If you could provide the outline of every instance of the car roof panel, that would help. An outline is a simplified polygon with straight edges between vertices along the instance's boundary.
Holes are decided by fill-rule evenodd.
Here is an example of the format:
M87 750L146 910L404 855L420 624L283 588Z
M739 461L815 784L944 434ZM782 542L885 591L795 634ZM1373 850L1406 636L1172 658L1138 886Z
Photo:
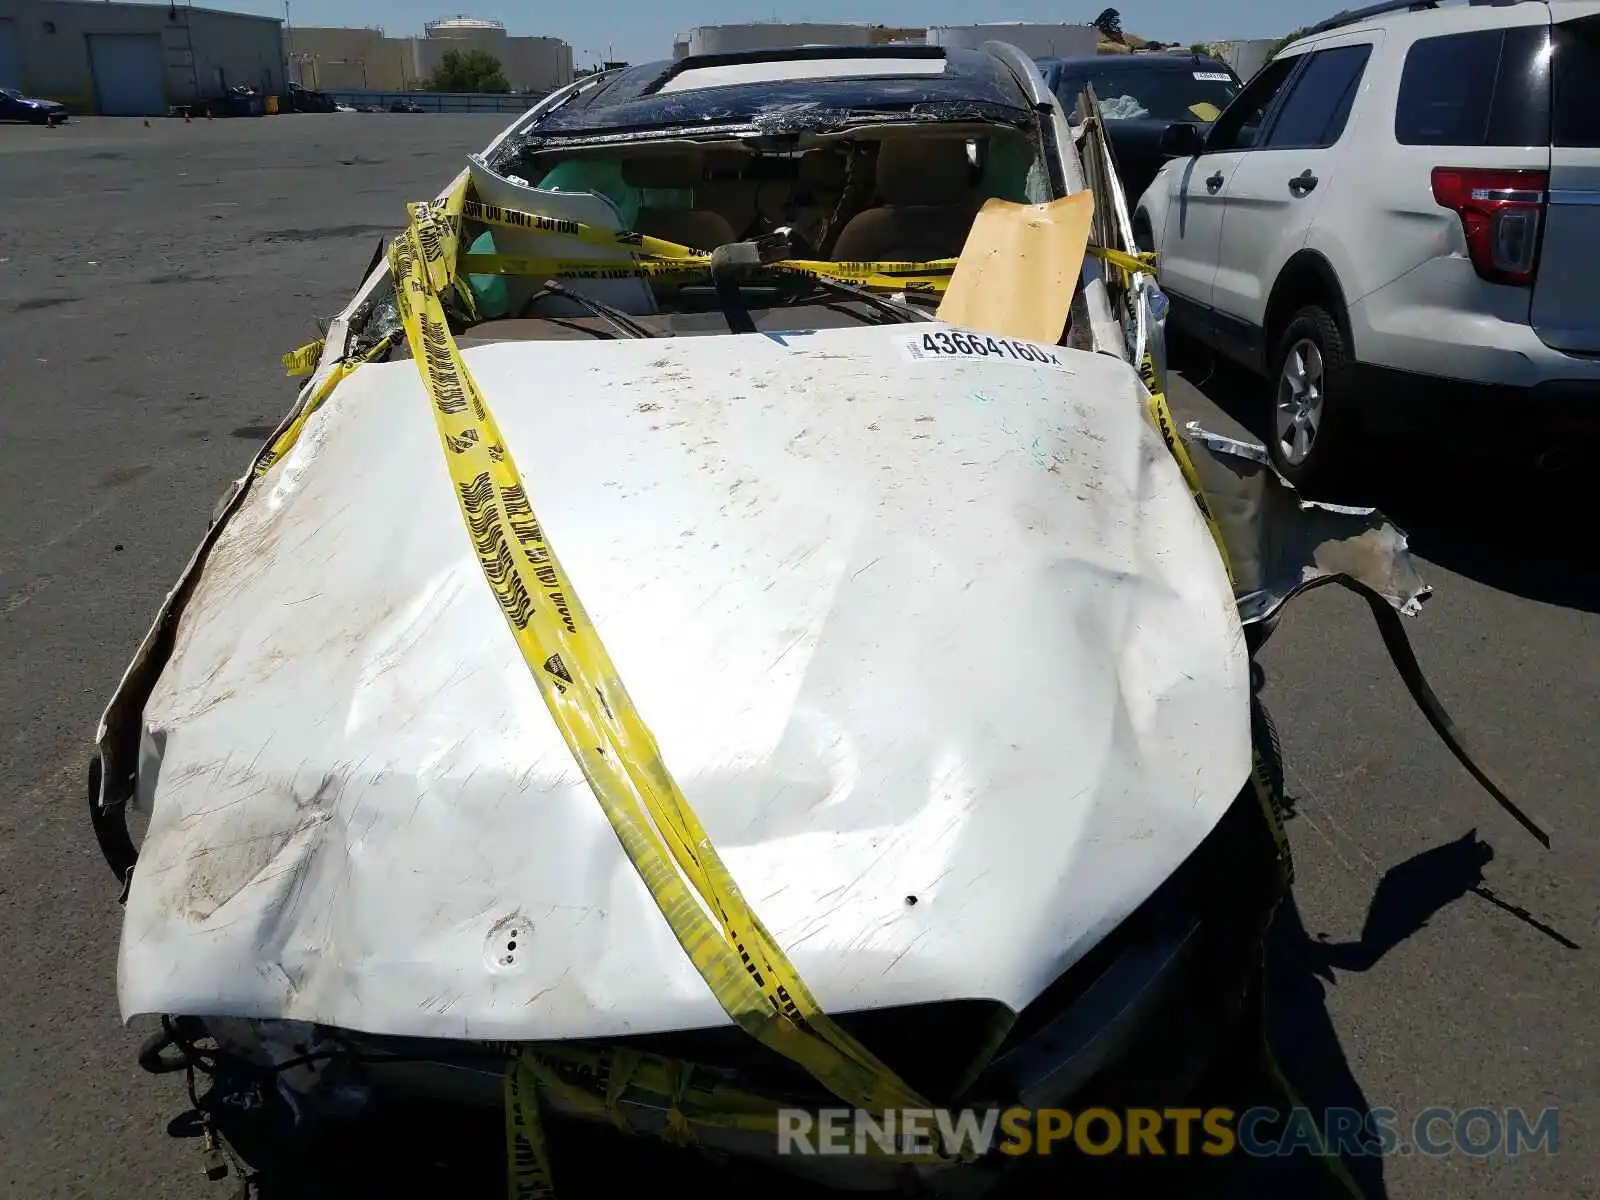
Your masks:
M662 128L701 124L770 126L776 131L827 123L830 114L901 110L938 120L960 115L1029 116L1030 104L1017 79L1003 63L982 51L920 46L825 47L694 56L645 64L620 70L610 81L562 106L526 130L531 137L592 135L629 129ZM768 62L782 64L802 60L838 59L849 67L844 77L763 80L662 92L662 86L694 69ZM943 60L945 68L936 74L907 73L902 64L908 59ZM860 64L875 57L886 60L883 74L862 74Z

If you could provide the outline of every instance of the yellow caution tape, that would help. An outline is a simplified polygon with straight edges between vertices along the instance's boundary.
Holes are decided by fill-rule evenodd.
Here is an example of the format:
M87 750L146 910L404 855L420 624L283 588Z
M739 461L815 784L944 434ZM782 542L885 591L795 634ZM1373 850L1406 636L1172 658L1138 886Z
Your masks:
M695 1127L778 1135L785 1103L740 1089L704 1081L709 1072L693 1063L617 1047L598 1049L560 1045L528 1045L518 1053L513 1070L523 1076L514 1087L526 1092L532 1086L558 1099L571 1110L610 1121L622 1129L632 1130L621 1109L630 1102L659 1112L663 1099L680 1134L691 1135ZM938 1164L949 1161L931 1153L888 1152L881 1146L867 1145L863 1154L900 1163Z
M702 255L685 258L618 261L558 259L471 252L461 257L460 274L471 274L584 279L671 278L686 279L705 275L711 264L711 257ZM805 260L782 260L760 266L759 272L828 278L879 290L940 292L947 286L954 267L941 262L917 263L839 263Z
M475 304L470 289L458 289L452 294L456 263L460 248L461 222L470 172L463 170L443 196L432 202L420 202L411 206L413 217L421 216L425 218L417 227L423 234L422 248L430 283L439 295L451 294L471 318L477 318Z
M552 1200L554 1193L542 1123L538 1117L537 1075L522 1068L519 1059L514 1061L505 1074L504 1097L508 1152L508 1200Z
M1234 575L1227 547L1190 456L1176 433L1175 426L1164 396L1164 381L1158 378L1153 357L1147 348L1139 372L1150 393L1149 410L1155 424L1190 487L1191 493L1210 529L1231 581ZM1287 806L1268 769L1262 745L1267 730L1253 730L1250 783L1265 824L1274 844L1279 886L1286 891L1294 882L1293 855L1284 822ZM1260 1032L1264 1063L1269 1081L1281 1094L1290 1110L1304 1107L1284 1074L1272 1050L1264 1021ZM1336 1182L1354 1200L1364 1200L1364 1194L1344 1162L1337 1155L1329 1154L1318 1132L1313 1130L1313 1153L1326 1163Z
M461 216L484 225L568 237L588 245L626 250L635 256L634 262L571 261L490 254L467 254L460 266L461 274L562 275L579 278L610 278L670 276L709 266L711 259L709 252L631 231L606 229L569 220L464 199L456 206ZM786 260L765 265L762 270L815 275L887 289L936 290L955 271L955 258L925 262L831 262L804 260ZM558 263L571 269L555 271L548 269ZM457 188L451 198L463 193Z
M444 456L475 551L521 652L560 730L624 849L688 957L732 1020L748 1034L797 1063L846 1104L875 1112L930 1106L825 1013L747 903L661 758L653 737L634 708L598 635L535 515L509 449L451 334L426 247L444 243L437 206L419 205L411 208L411 223L388 252L402 326L433 407ZM508 1100L520 1095L521 1082L507 1080ZM462 210L471 216L485 208L466 201ZM445 285L452 283L454 263L446 261Z
M359 358L346 359L339 362L308 399L291 422L258 457L253 471L257 477L265 475L270 468L284 457L297 441L310 417L319 409L341 381L363 363L374 360L388 351L393 339L386 337Z
M1315 1122L1308 1122L1307 1126L1312 1144L1311 1154L1325 1164L1341 1188L1354 1200L1367 1200L1365 1193L1338 1152L1330 1149ZM1269 1083L1278 1090L1284 1102L1285 1111L1292 1112L1305 1109L1305 1105L1288 1081L1267 1040L1263 1037L1263 1058Z
M486 226L565 236L586 244L602 247L617 247L659 259L708 259L708 250L696 249L631 231L606 229L567 219L526 212L471 200L463 200L460 211L463 216Z
M282 355L282 362L286 375L290 377L306 376L314 372L323 352L325 344L324 340L320 339Z
M1165 398L1163 381L1158 379L1152 355L1147 348L1139 369L1140 376L1150 394L1147 406L1152 421L1178 466L1215 542L1231 584L1233 580L1233 571L1221 529L1205 493L1197 470L1177 433L1175 423Z
M1154 273L1157 254L1153 252L1143 252L1136 254L1092 245L1087 248L1088 254L1130 273Z
M1150 394L1148 409L1152 419L1190 488L1191 494L1213 537L1231 584L1235 578L1231 560L1219 523L1206 496L1193 461L1178 434L1164 394L1164 381L1158 377L1153 356L1147 347L1139 368L1141 378ZM1259 737L1253 736L1250 781L1269 832L1274 842L1281 885L1286 888L1292 885L1294 874L1292 853L1284 824L1286 804L1272 780L1263 756Z

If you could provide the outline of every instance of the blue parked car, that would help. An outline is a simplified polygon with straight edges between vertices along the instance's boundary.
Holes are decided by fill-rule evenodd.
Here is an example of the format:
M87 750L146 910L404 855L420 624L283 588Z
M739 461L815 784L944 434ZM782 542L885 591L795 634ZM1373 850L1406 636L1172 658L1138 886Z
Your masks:
M60 124L68 119L68 111L65 106L55 101L27 97L15 88L0 88L0 120L13 121L25 121L33 124L48 125Z

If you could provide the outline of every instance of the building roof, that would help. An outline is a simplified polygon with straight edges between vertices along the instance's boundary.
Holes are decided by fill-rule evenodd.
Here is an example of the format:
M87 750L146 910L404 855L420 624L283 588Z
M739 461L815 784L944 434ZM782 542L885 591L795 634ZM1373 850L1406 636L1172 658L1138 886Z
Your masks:
M102 13L109 8L118 8L144 10L164 15L173 5L169 3L138 3L125 0L114 0L110 3L105 0L38 0L44 5L75 6L89 8ZM187 12L249 21L268 22L281 26L283 22L281 17L195 6L184 3L182 7Z
M425 29L430 30L444 28L467 28L501 30L505 28L504 24L498 20L477 18L465 16L449 17L425 23Z

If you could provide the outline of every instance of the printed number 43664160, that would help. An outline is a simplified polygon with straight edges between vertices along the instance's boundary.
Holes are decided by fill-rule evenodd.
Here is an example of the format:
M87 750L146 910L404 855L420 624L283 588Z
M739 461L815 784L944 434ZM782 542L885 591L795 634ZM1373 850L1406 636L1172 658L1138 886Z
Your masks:
M1045 348L1010 339L955 331L940 330L922 334L920 349L924 355L945 357L994 358L1010 359L1048 365L1061 365L1059 357Z

